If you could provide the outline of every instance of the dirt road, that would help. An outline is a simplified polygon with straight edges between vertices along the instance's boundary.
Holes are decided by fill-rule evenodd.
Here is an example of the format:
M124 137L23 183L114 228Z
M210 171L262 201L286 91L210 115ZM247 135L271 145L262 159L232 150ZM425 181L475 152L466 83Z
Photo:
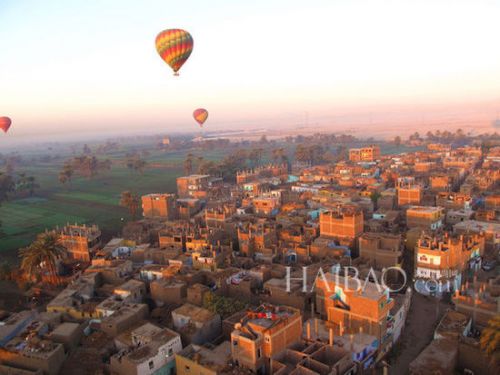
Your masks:
M431 342L436 326L446 310L452 307L450 304L430 297L423 296L415 292L413 296L412 303L403 333L397 345L393 350L394 353L388 359L390 366L389 373L392 375L403 375L408 373L409 365L412 360L416 358L421 351Z

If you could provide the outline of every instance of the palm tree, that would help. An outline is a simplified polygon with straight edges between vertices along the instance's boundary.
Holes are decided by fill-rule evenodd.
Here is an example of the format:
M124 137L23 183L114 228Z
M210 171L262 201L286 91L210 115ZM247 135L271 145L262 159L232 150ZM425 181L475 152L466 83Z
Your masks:
M28 191L29 195L32 197L36 188L39 188L39 184L36 181L34 176L28 176L24 173L20 173L19 176L16 186L16 189L20 191Z
M252 166L254 167L258 165L262 159L263 149L261 148L255 148L249 151L248 158L250 161Z
M200 173L201 166L202 166L204 161L204 157L202 156L198 156L197 159L197 165L198 173Z
M346 160L348 157L348 150L345 144L340 144L336 149L336 160L339 161Z
M70 180L68 176L63 172L59 172L58 178L60 183L64 185L64 184Z
M272 150L272 158L274 162L287 163L288 161L287 155L286 154L284 148L280 148Z
M72 175L73 177L74 171L72 166L70 163L66 163L63 168L60 172L58 176L59 182L63 184L66 184L67 182L71 183Z
M15 166L15 162L12 158L8 158L5 163L5 170L7 175L12 175L14 172Z
M8 194L14 190L14 182L11 176L8 174L1 172L0 173L0 204L5 200L8 198Z
M129 211L132 217L135 219L139 206L139 199L138 195L129 191L125 191L121 193L120 206L128 208Z
M397 145L395 146L399 148L401 144L402 141L400 136L396 136L394 139L394 144Z
M278 148L280 149L273 149L271 152L272 156L272 160L275 162L277 162L282 156L284 151L283 148Z
M81 174L89 179L93 178L97 173L98 171L98 161L96 157L87 155L85 156L76 157L74 160L79 169Z
M138 154L134 156L133 156L128 159L127 158L127 163L126 163L128 168L137 172L141 174L141 176L144 172L144 168L147 164L145 160L143 160Z
M186 174L188 175L192 174L193 170L193 156L190 152L186 157L186 158L184 162L184 169Z
M463 130L461 128L457 129L457 130L455 134L455 138L459 140L463 139L464 137L465 139L465 134Z
M370 198L372 201L375 209L377 209L377 206L378 200L381 196L381 194L379 192L375 191L373 191L370 196Z
M487 356L491 358L491 365L495 367L500 365L500 315L497 315L488 322L488 326L482 331L480 339L480 343L481 349L485 352Z
M295 159L302 162L310 162L311 160L310 153L308 148L302 144L298 144L295 151Z
M211 161L205 161L199 166L198 171L198 173L202 174L215 175L219 174L219 167L215 162Z
M51 281L56 284L58 283L57 271L56 268L58 260L64 258L67 254L67 249L62 245L60 237L56 232L46 232L37 236L37 238L30 246L20 249L19 254L21 261L21 269L32 279L34 276L38 278L46 272L48 273Z

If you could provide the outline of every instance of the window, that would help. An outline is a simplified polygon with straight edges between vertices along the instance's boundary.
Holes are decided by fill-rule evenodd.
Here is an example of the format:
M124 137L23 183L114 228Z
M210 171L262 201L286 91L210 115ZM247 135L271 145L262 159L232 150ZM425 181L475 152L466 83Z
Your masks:
M151 361L149 363L149 369L153 369L154 367L154 363L155 362Z
M168 356L170 356L174 353L173 352L172 348L169 348L168 351Z
M233 346L238 346L238 341L236 340L233 341Z
M260 347L257 351L257 357L260 358L261 356L261 351Z

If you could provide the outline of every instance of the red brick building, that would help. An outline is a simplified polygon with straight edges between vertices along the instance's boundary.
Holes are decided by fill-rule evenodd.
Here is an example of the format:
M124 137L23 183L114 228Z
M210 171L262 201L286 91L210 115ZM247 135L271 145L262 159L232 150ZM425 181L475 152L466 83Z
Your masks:
M176 199L174 194L150 194L142 196L142 202L143 216L150 218L165 218L169 220L175 219L177 215Z
M363 212L359 207L351 205L341 205L329 211L322 212L320 215L320 235L329 237L353 239L359 236L363 233L364 221Z
M248 368L257 373L268 373L270 368L270 358L284 350L301 339L302 331L302 318L299 310L289 307L283 306L261 305L260 307L249 312L241 319L240 323L236 323L234 331L231 334L231 348L232 358L236 365Z
M376 145L366 146L368 147L358 148L354 148L349 150L349 160L354 162L358 162L362 161L367 162L372 162L376 160L380 159L380 147Z
M423 190L421 186L415 182L414 178L399 178L397 182L397 186L398 204L400 207L406 205L417 205L421 204L423 196Z
M59 233L63 246L67 249L71 258L87 262L90 262L92 256L98 249L101 244L101 232L97 225L90 226L82 225L78 225L68 225L61 229Z

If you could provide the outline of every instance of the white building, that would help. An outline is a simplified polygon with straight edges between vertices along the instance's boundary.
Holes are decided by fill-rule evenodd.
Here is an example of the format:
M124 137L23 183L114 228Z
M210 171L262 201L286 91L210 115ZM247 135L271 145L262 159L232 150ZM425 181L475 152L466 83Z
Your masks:
M180 335L173 331L166 328L160 328L150 323L146 323L131 332L131 347L122 350L111 357L110 365L112 373L127 375L150 375L158 373L165 374L175 374L175 354L182 350L182 345Z

